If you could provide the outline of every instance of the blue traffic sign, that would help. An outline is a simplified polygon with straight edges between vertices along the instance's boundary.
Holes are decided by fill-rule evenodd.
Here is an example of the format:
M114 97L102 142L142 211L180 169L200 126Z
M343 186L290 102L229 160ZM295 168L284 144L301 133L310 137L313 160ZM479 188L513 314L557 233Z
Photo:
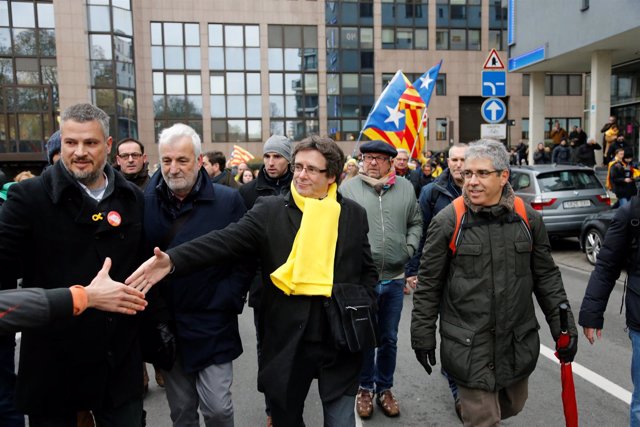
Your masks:
M502 70L496 71L491 71L484 70L482 73L482 97L502 97L506 96L506 71Z
M494 124L502 122L506 116L507 110L505 103L501 99L497 98L489 98L482 104L481 109L481 113L483 118L486 122Z

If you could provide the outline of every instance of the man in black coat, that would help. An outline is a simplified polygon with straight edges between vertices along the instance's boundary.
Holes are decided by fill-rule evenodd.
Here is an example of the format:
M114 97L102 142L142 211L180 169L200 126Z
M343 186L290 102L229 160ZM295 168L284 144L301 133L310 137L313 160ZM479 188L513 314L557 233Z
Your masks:
M623 294L625 298L625 317L632 348L631 375L634 386L630 407L630 425L635 426L640 420L640 262L640 201L636 196L627 204L619 208L613 218L605 236L602 248L598 254L595 268L591 274L580 309L579 322L588 341L593 345L597 339L602 339L605 312L611 294L614 289L623 269L627 270L627 292Z
M292 146L292 142L286 137L279 135L272 135L265 143L263 147L263 166L260 170L256 179L240 187L239 191L245 203L247 210L251 209L259 197L278 195L288 193L293 175L290 169ZM260 301L263 287L260 273L258 270L250 288L248 304L253 310L256 332L259 328L260 310ZM258 360L259 364L262 356L260 335L256 333L256 342ZM267 426L271 421L271 413L268 401L265 400L265 410L267 417Z
M143 200L141 191L106 163L112 144L109 135L109 115L91 104L77 104L66 109L61 116L61 160L43 172L42 176L14 185L0 215L0 270L15 272L23 277L23 287L59 288L75 284L88 285L107 257L112 259L111 277L121 282L134 268L141 256ZM142 362L138 331L139 316L129 316L88 309L82 315L23 333L16 395L18 409L29 415L30 426L76 426L77 411L90 410L101 426L140 426L142 418Z
M576 150L576 163L591 167L595 166L596 162L595 154L595 150L601 150L602 146L596 142L595 138L590 138L586 143L579 146Z
M261 303L260 336L269 338L263 341L263 359L259 368L258 381L270 404L274 426L297 427L303 425L304 402L313 378L317 378L327 426L355 425L354 404L362 361L362 353L337 348L330 336L330 327L324 307L328 301L326 292L341 284L351 284L363 290L372 304L377 277L367 237L368 228L365 210L355 202L337 195L337 185L344 163L344 155L338 145L330 139L313 136L299 142L293 154L294 177L289 195L259 198L254 207L239 222L186 243L163 253L156 247L155 255L141 266L126 282L144 292L172 271L179 275L255 254L260 256L265 286ZM296 273L309 274L309 270L332 276L311 282L295 282ZM279 272L289 267L293 269L292 280L283 280ZM327 250L312 251L312 256L302 256L308 244L314 249L318 245ZM317 292L316 286L322 288L322 293ZM336 245L324 247L320 243ZM314 221L321 221L325 224L321 226Z
M260 170L256 179L240 187L239 191L245 202L247 209L251 209L255 203L257 198L261 196L284 194L288 192L293 175L290 170L292 143L288 138L280 135L272 135L265 143L263 149L263 159L264 165Z

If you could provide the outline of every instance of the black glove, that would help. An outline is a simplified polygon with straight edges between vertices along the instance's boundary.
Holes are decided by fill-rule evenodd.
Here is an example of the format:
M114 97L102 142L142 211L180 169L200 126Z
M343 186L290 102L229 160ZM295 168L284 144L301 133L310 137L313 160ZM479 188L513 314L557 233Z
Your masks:
M432 373L432 366L436 366L436 360L435 349L424 350L420 349L415 350L416 357L419 362L424 368L429 375Z
M569 342L567 346L559 348L556 340L556 349L559 358L561 362L565 363L569 363L573 361L577 352L578 340L576 336L570 336Z

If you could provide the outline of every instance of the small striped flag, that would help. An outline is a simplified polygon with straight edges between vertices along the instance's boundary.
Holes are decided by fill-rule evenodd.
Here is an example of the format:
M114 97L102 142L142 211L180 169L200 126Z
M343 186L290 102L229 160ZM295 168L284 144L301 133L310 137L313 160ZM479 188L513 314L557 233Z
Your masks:
M231 158L230 165L235 166L239 165L241 163L247 163L255 158L255 156L245 149L237 145L233 145L233 150L231 154Z

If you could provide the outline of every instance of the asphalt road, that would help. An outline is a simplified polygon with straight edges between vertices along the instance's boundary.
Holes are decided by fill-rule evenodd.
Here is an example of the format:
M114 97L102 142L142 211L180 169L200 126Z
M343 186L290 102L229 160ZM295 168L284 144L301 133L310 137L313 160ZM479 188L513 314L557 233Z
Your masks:
M372 418L361 422L365 426L454 426L459 424L454 412L452 399L445 380L440 374L438 365L433 375L428 376L415 359L409 343L410 312L412 308L411 296L406 296L400 326L398 359L394 389L401 406L401 416L395 419L386 418L377 407ZM581 336L575 365L598 374L629 393L632 389L629 373L631 350L625 330L624 317L618 314L622 294L620 285L612 294L606 315L603 339L592 346ZM233 395L236 427L251 427L264 425L265 419L262 396L256 390L255 340L251 309L247 308L241 317L240 326L245 352L234 364ZM516 417L504 422L504 426L564 426L561 398L560 371L557 363L541 355L535 371L530 379L529 398L524 410ZM612 385L601 387L575 373L575 383L581 426L628 426L628 404L608 391ZM561 270L571 305L577 313L592 268L580 252L576 240L567 239L553 242L554 256ZM145 400L149 426L162 427L171 425L164 391L151 380L150 391ZM317 392L314 384L306 402L305 420L308 427L322 426L322 412ZM553 342L543 316L538 312L542 345L553 349Z

